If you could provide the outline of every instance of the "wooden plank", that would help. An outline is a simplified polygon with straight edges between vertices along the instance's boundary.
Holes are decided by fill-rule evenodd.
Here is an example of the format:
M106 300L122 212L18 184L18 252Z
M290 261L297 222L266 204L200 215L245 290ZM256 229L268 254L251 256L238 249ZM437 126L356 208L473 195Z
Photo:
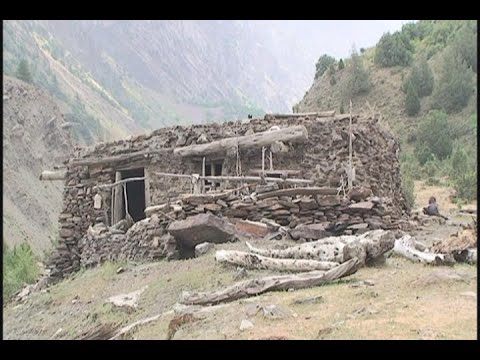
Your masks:
M116 173L115 180L118 185L117 185L113 187L114 191L114 198L111 200L114 201L114 205L113 209L114 209L112 216L112 224L116 224L117 223L121 220L123 219L124 204L123 201L123 187L119 182L121 181L122 177L121 172L117 171Z
M261 194L257 195L257 199L259 200L273 197L282 196L308 195L336 195L337 191L335 188L317 187L312 187L308 188L298 188L284 189ZM294 180L293 178L289 180Z
M252 148L266 146L277 141L304 142L308 137L308 130L303 126L294 126L278 130L262 132L244 136L227 138L215 141L205 144L199 144L182 147L174 149L174 153L183 156L203 156L214 153L225 152L230 148L237 146L239 147Z
M115 183L109 184L98 185L97 187L101 189L105 188L109 188L114 187L120 184L124 184L129 182L138 181L144 181L145 179L145 177L132 177L134 178L129 178L117 181ZM122 172L117 172L117 174L120 173Z
M144 168L144 176L145 196L145 206L146 208L150 206L151 202L150 186L150 182L151 178L149 170L146 168Z
M276 118L281 118L302 117L331 117L335 116L336 111L334 110L330 110L332 111L313 112L297 113L276 113L268 114L265 116Z
M258 176L200 176L199 179L214 182L222 182L226 181L239 182L258 182L262 181L262 178ZM285 179L270 177L264 178L265 182L272 182L290 184L313 184L315 180L305 179ZM186 178L192 178L192 175L184 174L163 173L155 172L156 175L161 176L173 177Z

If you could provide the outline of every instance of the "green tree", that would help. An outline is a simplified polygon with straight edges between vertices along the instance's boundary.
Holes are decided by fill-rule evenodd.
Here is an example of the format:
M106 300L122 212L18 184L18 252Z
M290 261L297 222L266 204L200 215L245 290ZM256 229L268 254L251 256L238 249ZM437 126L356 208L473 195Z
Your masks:
M386 33L382 36L376 46L374 59L374 63L382 67L390 67L398 65L404 66L408 66L412 60L413 48L407 35L400 32L393 33L395 34Z
M437 109L441 109L448 113L454 113L463 109L467 104L474 90L471 73L468 69L464 60L451 49L444 54L442 71L436 88L433 94L433 107Z
M16 75L17 78L29 83L32 83L32 78L27 61L24 59L22 59L19 64L17 68Z
M421 122L417 132L417 142L414 152L421 165L423 165L429 160L435 157L442 160L448 157L452 151L452 136L449 124L447 118L448 118L447 114L442 111L436 110L432 110L427 115L425 119Z
M345 100L353 96L368 92L370 88L369 74L364 67L362 59L358 54L354 47L352 50L351 60L349 68L349 72L345 82L344 95Z
M459 55L462 60L476 73L477 71L477 25L476 21L467 21L465 25L458 31L453 42L453 48L455 53Z
M345 68L345 65L343 59L340 59L338 65L338 69L341 70Z
M329 67L333 64L335 64L335 59L332 57L328 55L324 54L319 59L316 64L316 68L315 79L316 79L322 76Z
M463 145L458 142L455 146L450 160L451 166L450 178L453 186L456 191L456 195L458 198L470 201L471 200L477 199L477 153L476 148L468 149Z
M408 82L406 98L405 104L405 108L408 116L413 116L417 114L420 110L421 106L419 97L415 88L412 81L411 81L409 82Z
M433 73L425 57L421 57L419 61L412 68L410 75L407 80L405 90L409 89L408 88L408 83L411 83L420 98L431 95L434 87L434 80Z
M345 101L341 100L340 107L339 112L340 110L340 114L344 114L345 112L344 102Z
M36 258L32 251L31 247L26 242L16 246L12 249L8 249L4 241L3 246L3 296L5 300L11 297L21 289L26 284L30 284L35 282L39 275L39 271Z

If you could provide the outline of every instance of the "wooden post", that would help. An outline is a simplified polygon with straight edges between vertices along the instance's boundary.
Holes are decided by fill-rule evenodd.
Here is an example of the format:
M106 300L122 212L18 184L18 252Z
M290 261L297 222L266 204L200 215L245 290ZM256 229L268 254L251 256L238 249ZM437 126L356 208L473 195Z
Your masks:
M112 215L113 221L112 219L112 224L115 224L121 220L122 220L124 202L123 204L123 198L122 187L121 183L111 188L115 189L114 190L114 197L112 201L114 202L114 210ZM116 183L122 180L121 172L117 171L115 177L115 181Z
M202 193L201 185L203 180L201 182L199 174L192 174L193 192L193 194L198 194Z
M349 191L352 190L353 184L353 178L352 149L352 102L350 98L350 108L349 129L349 166L348 173L348 187Z
M273 158L272 151L270 151L270 171L273 171Z
M264 147L262 147L262 177L265 177L265 152L266 148Z
M206 169L205 170L206 165L206 161L205 157L203 157L202 166L202 177L205 177L205 173ZM205 191L205 182L202 178L201 183L201 193L204 193Z

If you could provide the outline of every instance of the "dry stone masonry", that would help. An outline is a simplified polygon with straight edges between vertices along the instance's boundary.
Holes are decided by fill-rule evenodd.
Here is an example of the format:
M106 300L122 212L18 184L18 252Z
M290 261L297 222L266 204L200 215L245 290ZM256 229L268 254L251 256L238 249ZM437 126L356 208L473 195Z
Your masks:
M355 170L354 189L349 192L338 187L342 184L346 185L346 172L349 156L349 116L317 117L319 116L277 116L267 115L263 118L215 124L207 124L159 129L147 134L75 150L74 156L66 164L63 210L59 217L60 244L50 262L51 276L60 278L85 266L89 266L111 259L140 259L151 260L165 257L178 258L178 245L167 229L174 221L183 220L195 215L207 213L228 219L239 219L253 221L270 221L291 229L292 238L308 240L311 233L320 232L339 223L344 223L346 234L355 234L378 228L389 229L398 228L407 223L406 216L408 211L402 191L397 143L391 134L375 119L352 118L353 166ZM254 183L235 192L227 191L242 185L237 182L218 184L223 191L221 196L183 196L194 192L190 174L202 174L204 160L213 169L216 176L258 176L262 165L262 147L254 146L233 147L203 156L185 155L188 151L174 151L191 145L206 144L227 138L240 137L297 126L303 126L308 134L303 141L277 141L265 148L265 169L279 170L281 178L310 180L309 185L294 185L280 182ZM118 181L118 173L133 169L143 169L146 207L165 204L162 208L143 220L138 221L126 231L112 226L113 199L120 194L112 190L112 184ZM334 189L334 192L296 194L282 191L296 187ZM157 175L159 173L184 174L188 177Z

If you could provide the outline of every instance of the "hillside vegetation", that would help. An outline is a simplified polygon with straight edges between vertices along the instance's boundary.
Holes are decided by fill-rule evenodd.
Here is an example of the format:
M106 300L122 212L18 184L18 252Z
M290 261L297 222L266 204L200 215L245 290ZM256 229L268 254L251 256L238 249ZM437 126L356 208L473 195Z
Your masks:
M294 107L294 111L299 112L329 109L335 109L341 113L348 112L350 98L353 104L353 111L380 115L381 121L392 129L400 141L405 190L413 200L413 179L425 179L431 184L443 182L454 187L458 201L477 199L476 179L477 165L477 88L476 84L477 70L477 21L441 20L428 20L404 25L401 31L391 34L385 33L374 48L357 50L353 48L351 57L347 59L336 59L325 54L319 58L314 82L302 101Z

